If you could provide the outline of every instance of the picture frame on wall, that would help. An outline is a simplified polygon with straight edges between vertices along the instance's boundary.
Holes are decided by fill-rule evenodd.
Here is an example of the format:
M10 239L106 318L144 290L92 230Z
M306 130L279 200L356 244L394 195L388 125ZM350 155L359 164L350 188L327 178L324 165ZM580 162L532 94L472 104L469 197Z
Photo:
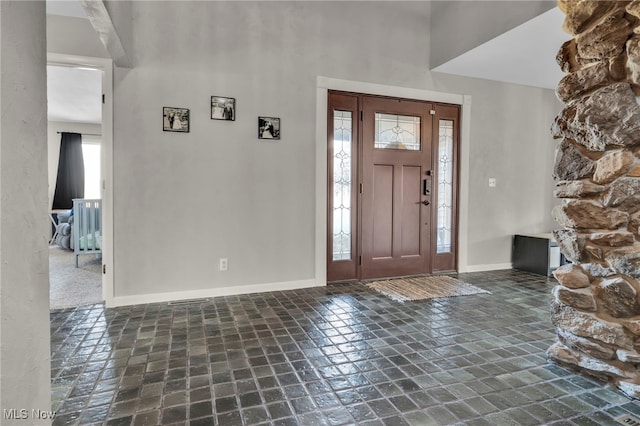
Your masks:
M235 98L219 96L211 96L211 119L216 120L235 121L236 113L236 100Z
M280 140L281 131L281 127L280 118L276 117L258 117L258 138L263 139Z
M182 132L184 133L189 132L190 118L190 110L185 108L169 107L163 107L163 131L176 132Z

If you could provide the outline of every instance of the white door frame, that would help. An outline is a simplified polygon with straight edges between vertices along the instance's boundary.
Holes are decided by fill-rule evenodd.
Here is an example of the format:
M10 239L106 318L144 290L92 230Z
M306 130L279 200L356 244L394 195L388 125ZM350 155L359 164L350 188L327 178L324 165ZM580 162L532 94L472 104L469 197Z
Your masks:
M327 201L327 121L328 90L333 90L437 102L461 105L460 149L459 166L460 179L459 190L458 255L458 272L464 272L468 270L467 259L469 211L468 207L470 127L471 95L456 94L354 81L318 76L316 88L316 214L315 249L315 280L318 285L326 285Z
M102 296L107 307L113 305L114 293L114 232L113 219L114 215L113 200L113 61L109 59L52 53L47 53L47 65L53 65L73 67L80 66L102 70L102 91L104 95L104 102L102 106L101 143L101 166L102 180L101 184L102 200L102 262L103 266L102 283Z

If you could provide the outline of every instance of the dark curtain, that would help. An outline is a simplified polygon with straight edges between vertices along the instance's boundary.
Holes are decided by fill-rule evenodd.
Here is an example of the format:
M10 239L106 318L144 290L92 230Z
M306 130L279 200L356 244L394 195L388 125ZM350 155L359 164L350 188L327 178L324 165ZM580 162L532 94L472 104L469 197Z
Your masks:
M60 153L56 185L53 202L52 209L69 209L73 207L72 199L77 198L84 198L84 183L85 178L82 148L82 139L81 134L75 133L67 133L63 132L61 138Z

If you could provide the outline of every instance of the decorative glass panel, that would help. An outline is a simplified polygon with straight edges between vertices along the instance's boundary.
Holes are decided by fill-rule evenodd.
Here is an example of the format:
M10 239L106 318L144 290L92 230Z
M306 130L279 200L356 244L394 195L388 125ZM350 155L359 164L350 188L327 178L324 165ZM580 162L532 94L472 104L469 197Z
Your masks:
M396 115L377 113L375 115L375 148L382 149L420 150L420 117Z
M333 260L351 260L351 243L352 239L351 222L352 204L351 206L352 164L352 112L333 110L333 132L334 136L333 145L333 221L332 225L333 237Z
M442 253L451 252L452 248L453 200L453 128L454 122L450 120L439 120L438 168L438 193L437 216L437 253Z

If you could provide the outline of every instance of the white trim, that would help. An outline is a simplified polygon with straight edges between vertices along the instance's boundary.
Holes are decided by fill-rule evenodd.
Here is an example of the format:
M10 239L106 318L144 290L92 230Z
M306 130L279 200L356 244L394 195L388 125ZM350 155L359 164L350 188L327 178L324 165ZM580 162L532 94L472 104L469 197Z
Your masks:
M465 271L467 267L467 251L469 208L468 198L469 194L469 168L471 99L470 95L446 93L427 90L338 79L327 77L317 76L316 117L316 245L315 274L317 282L326 282L326 231L327 227L326 212L327 188L326 182L327 176L327 108L328 90L336 90L376 95L397 97L455 104L461 105L460 165L458 255L458 271Z
M468 265L463 269L459 271L460 273L471 272L483 272L488 271L501 270L512 269L512 263L501 263L499 264L494 264L472 265Z
M105 102L102 109L101 138L101 165L103 185L102 196L102 224L103 228L102 261L103 265L107 265L106 274L102 274L102 293L106 306L112 306L114 295L114 257L113 188L113 60L105 58L90 57L53 53L47 53L47 64L72 67L77 66L91 67L102 71L102 90L105 96Z
M459 175L460 183L459 187L458 228L458 271L468 268L468 247L469 201L470 169L470 154L471 136L471 108L472 100L470 95L464 95L461 111L461 118L459 164Z
M327 234L327 183L327 111L328 93L327 89L319 87L315 90L317 91L316 102L316 209L316 230L315 237L316 245L315 273L316 281L326 284L326 275L327 269L326 256L327 250L326 246Z
M155 303L160 303L174 301L217 297L256 293L291 290L324 286L318 284L315 279L304 280L269 283L217 288L210 288L198 290L137 295L116 297L112 298L110 307Z
M112 64L112 60L107 58L91 57L57 53L47 52L47 65L74 67L84 67L98 69L102 69Z
M366 94L397 97L456 104L462 105L464 101L464 95L447 93L427 90L362 82L317 76L317 87L334 90L349 91Z

